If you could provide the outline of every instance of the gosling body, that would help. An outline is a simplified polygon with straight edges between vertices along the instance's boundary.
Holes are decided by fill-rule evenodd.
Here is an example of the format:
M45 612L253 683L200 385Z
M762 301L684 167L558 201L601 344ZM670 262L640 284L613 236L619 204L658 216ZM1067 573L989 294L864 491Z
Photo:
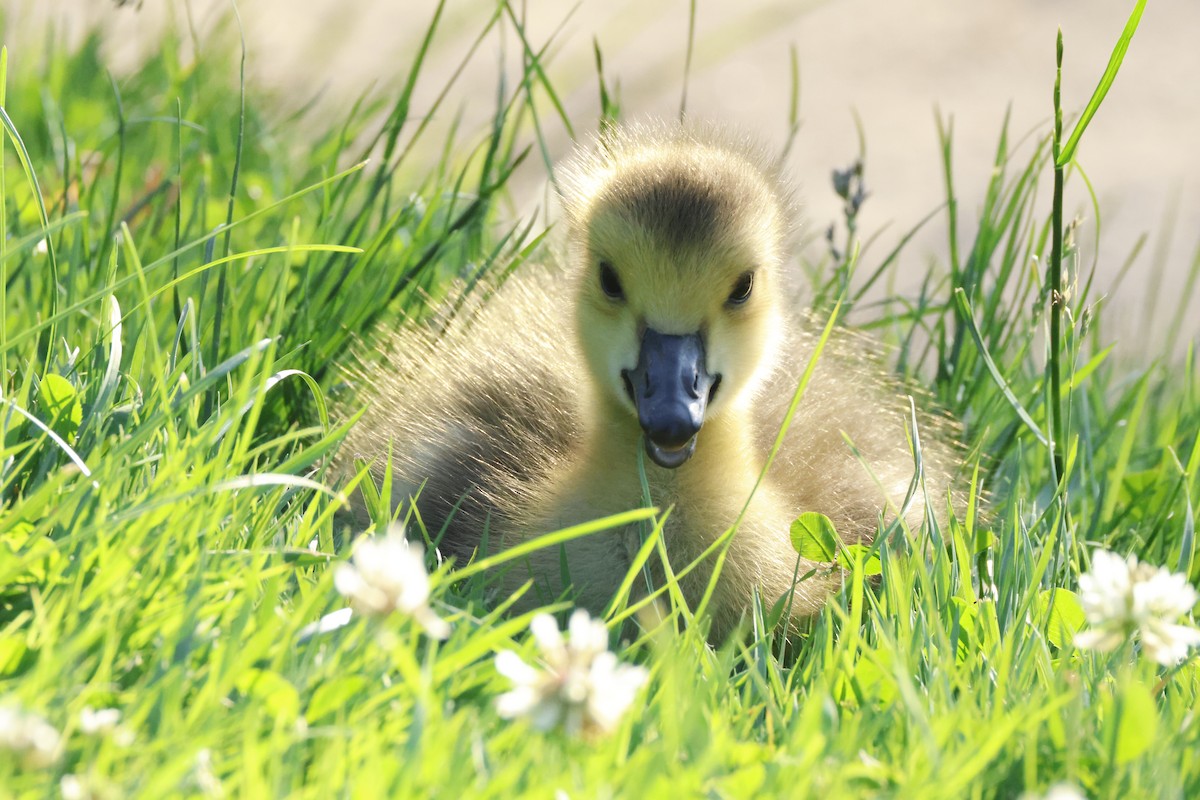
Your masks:
M828 341L765 480L758 482L798 384L819 342L819 328L797 306L785 262L795 209L775 166L761 152L721 131L654 126L627 128L569 162L563 197L568 235L565 264L526 269L438 331L408 324L382 340L385 371L359 372L370 405L341 450L347 473L351 457L369 459L378 483L390 456L396 505L412 500L445 554L466 560L484 546L492 553L545 533L644 505L640 458L654 506L671 509L662 532L672 571L680 571L737 522L710 604L714 642L734 629L758 592L768 604L789 593L796 618L814 614L842 580L836 571L797 558L789 539L790 523L806 510L826 514L846 542L869 542L884 521L903 513L914 529L920 525L926 495L944 507L957 459L946 422L925 413L916 416L923 443L923 491L909 497L915 469L908 431L912 416L905 392L851 334L837 334ZM641 543L638 529L614 529L566 544L566 572L557 546L536 551L504 575L507 589L535 579L531 600L551 600L569 588L576 603L599 613L620 585ZM680 580L693 608L706 591L715 561L710 557Z

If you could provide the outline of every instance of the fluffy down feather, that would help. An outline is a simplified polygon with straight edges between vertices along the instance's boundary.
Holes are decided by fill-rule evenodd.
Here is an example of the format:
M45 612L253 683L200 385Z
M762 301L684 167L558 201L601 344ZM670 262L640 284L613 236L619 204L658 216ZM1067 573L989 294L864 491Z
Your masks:
M691 458L673 470L645 461L653 504L672 509L664 529L664 544L675 572L696 558L743 514L711 601L713 641L733 631L758 589L768 603L794 590L793 614L798 620L814 613L840 584L840 575L823 570L792 588L798 560L789 540L789 523L803 511L824 512L847 542L872 540L882 519L896 518L916 469L909 442L910 392L882 369L865 339L840 331L828 343L772 467L755 492L755 485L821 329L796 302L786 259L795 214L792 197L775 164L759 149L722 130L653 125L624 128L569 160L564 185L567 251L560 263L525 269L434 333L430 326L405 325L372 341L383 362L354 371L368 409L340 451L344 473L352 472L352 458L373 459L377 480L390 451L396 504L419 493L418 508L431 533L446 527L441 550L465 561L485 542L491 552L553 530L643 505L637 463L643 433L628 379L646 331L700 336L709 372L718 375ZM635 530L615 530L572 542L565 548L574 599L593 612L601 611L623 579L640 540ZM918 411L926 492L941 517L960 458L951 422ZM535 577L532 601L554 599L563 589L560 550L551 548L533 554L503 578L508 589ZM713 567L711 557L681 581L693 606L703 594ZM915 528L925 511L920 492L905 513ZM737 303L748 276L753 290ZM817 566L801 562L799 576Z

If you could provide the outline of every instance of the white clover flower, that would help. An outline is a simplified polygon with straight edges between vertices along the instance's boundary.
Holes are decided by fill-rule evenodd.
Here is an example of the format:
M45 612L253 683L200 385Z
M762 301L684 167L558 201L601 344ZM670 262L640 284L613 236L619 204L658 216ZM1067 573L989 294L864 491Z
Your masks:
M1193 626L1177 624L1179 618L1189 613L1198 600L1197 593L1183 574L1173 574L1168 569L1140 563L1133 554L1124 559L1109 551L1097 550L1093 555L1091 571L1080 577L1080 601L1091 628L1076 635L1075 646L1106 652L1112 651L1127 640L1140 639L1143 653L1160 664L1170 667L1186 658L1190 647L1200 644L1200 631Z
M115 708L106 708L97 710L86 706L80 713L79 722L79 729L84 735L105 736L110 736L115 743L123 747L131 746L135 738L133 731L120 724L121 712Z
M1021 796L1022 800L1087 800L1086 795L1076 785L1069 783L1058 783L1048 788L1046 793L1042 795L1031 793L1026 793Z
M111 788L87 776L76 774L66 774L60 779L59 786L62 800L98 800L115 796Z
M74 774L65 774L60 781L60 790L63 800L87 800L91 795L90 791L83 779Z
M6 749L20 755L29 765L37 767L48 766L56 761L59 755L61 738L59 731L38 715L11 707L0 707L0 749Z
M547 730L561 724L568 733L605 733L613 730L648 677L645 669L620 663L607 646L608 634L604 622L591 620L587 612L581 609L574 612L568 624L568 637L565 641L552 616L540 613L531 621L530 630L541 653L539 666L530 666L513 651L501 651L495 658L496 670L513 683L513 689L497 698L496 709L506 720L524 716L538 729Z
M397 611L409 615L421 625L430 636L441 639L449 635L450 627L429 607L430 585L421 548L408 542L401 526L392 526L384 537L364 537L358 541L350 562L339 565L334 572L334 584L337 591L348 599L356 612L376 616L384 616Z
M121 715L119 710L114 708L108 708L96 710L86 706L80 713L80 730L85 734L91 735L108 733L115 730L120 721Z
M196 753L190 778L192 783L204 796L217 798L224 797L224 788L219 778L214 771L212 753L209 748L203 748Z

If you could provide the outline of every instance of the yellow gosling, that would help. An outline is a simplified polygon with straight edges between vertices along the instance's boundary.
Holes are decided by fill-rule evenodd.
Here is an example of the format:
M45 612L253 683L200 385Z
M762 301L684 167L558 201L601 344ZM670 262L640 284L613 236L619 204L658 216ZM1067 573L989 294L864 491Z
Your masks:
M785 260L795 211L777 168L762 152L724 132L665 126L627 127L567 164L564 194L568 254L565 265L526 269L435 337L427 328L407 325L385 342L385 367L359 373L370 408L342 447L346 473L353 457L373 459L376 481L391 451L397 504L418 494L417 507L431 533L447 527L441 550L466 561L485 539L491 552L561 528L644 505L637 461L642 450L652 503L671 512L662 535L673 570L680 571L734 523L752 492L820 332L798 307ZM826 347L776 460L752 498L731 544L711 602L711 640L718 641L737 626L757 589L768 604L792 590L798 564L789 537L790 522L806 510L828 515L845 542L867 542L902 506L915 469L905 427L910 416L905 389L884 371L855 336L837 331ZM640 544L639 530L610 531L568 543L566 551L574 602L598 614L619 587ZM921 413L924 479L929 496L943 508L958 459L948 422ZM563 591L560 549L547 547L507 572L504 584L511 590L533 577L545 600ZM823 570L795 586L791 612L796 619L813 615L841 582L840 574ZM712 558L680 582L694 608L710 582ZM919 493L906 516L918 528L925 508ZM801 577L818 565L802 562Z

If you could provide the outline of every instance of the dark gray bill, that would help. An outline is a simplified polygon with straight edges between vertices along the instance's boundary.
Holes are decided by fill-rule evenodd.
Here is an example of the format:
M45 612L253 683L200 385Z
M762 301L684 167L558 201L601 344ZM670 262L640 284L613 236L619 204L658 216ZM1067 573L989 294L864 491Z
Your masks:
M720 378L709 374L706 368L703 342L699 334L667 335L647 328L642 340L637 367L622 372L628 391L637 409L639 422L644 434L647 455L657 464L666 468L676 468L688 460L695 451L696 436L702 425L709 398Z

